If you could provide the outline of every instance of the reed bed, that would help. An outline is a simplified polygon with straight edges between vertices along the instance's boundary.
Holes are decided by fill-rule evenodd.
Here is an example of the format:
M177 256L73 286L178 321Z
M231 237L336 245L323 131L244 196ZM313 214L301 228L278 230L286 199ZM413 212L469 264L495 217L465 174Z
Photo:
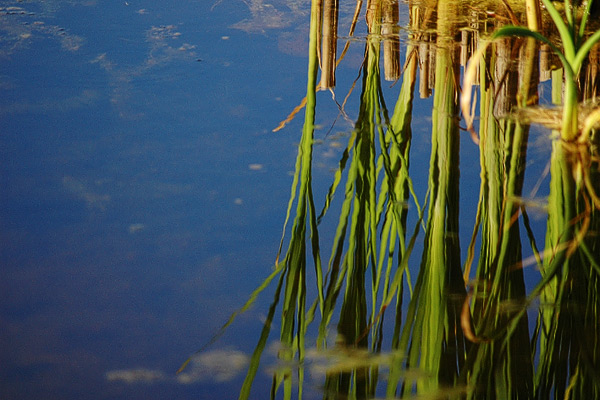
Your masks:
M481 230L481 243L475 279L471 284L472 308L472 325L463 326L474 343L471 347L461 377L465 383L470 383L468 398L533 398L533 364L527 316L519 316L513 331L505 340L497 340L498 333L503 331L525 301L526 292L522 268L514 268L522 261L522 247L519 223L516 219L520 212L526 213L515 200L522 196L529 127L511 119L495 117L495 111L506 116L507 110L496 110L496 92L501 91L514 104L519 97L524 104L536 95L530 91L534 70L531 66L536 62L536 43L532 41L518 42L512 39L494 42L494 48L480 62L480 122L478 131L481 166L481 185L477 219L469 254L473 254L476 231ZM517 51L530 63L529 68L519 68L507 61ZM470 260L466 261L465 278L469 276ZM506 105L506 101L502 100L499 105Z
M238 398L252 398L251 389L275 322L279 324L278 368L274 371L270 398L302 399L311 360L329 360L318 368L324 375L322 398L331 399L403 398L421 394L446 398L594 398L600 395L599 275L600 271L600 170L596 127L600 114L594 105L580 125L580 99L592 104L596 95L592 44L600 38L600 33L584 31L592 1L586 4L582 14L554 9L547 17L533 0L521 7L496 3L493 19L479 5L463 2L409 2L408 40L403 65L400 69L398 2L387 0L358 1L350 32L351 37L360 14L365 16L368 34L364 40L364 58L360 73L357 115L332 181L318 213L313 192L312 163L318 90L336 90L335 67L343 58L348 46L337 56L338 1L312 1L306 98L277 129L282 129L304 106L305 116L282 238L273 271L222 328L226 329L240 312L245 311L265 288L275 282L276 290ZM562 107L549 157L550 167L547 225L544 239L536 238L531 227L524 192L530 124L533 106L539 111L537 86L545 76L552 77L553 97ZM461 260L460 233L460 134L464 124L479 148L481 177L477 215L465 261ZM417 198L410 172L413 102L416 89L423 96L433 94L430 165L425 198ZM541 44L551 48L562 64L551 71L538 71ZM532 251L540 280L527 292L523 253ZM399 80L399 91L394 108L388 112L381 80ZM326 222L337 224L333 238L319 236L319 225ZM531 325L526 311L536 302L540 304L535 325ZM559 36L540 34L550 19L558 27ZM411 277L409 263L420 260L416 280ZM412 252L420 239L423 247L421 255ZM328 253L327 261L321 260L324 248ZM461 86L461 64L465 70Z

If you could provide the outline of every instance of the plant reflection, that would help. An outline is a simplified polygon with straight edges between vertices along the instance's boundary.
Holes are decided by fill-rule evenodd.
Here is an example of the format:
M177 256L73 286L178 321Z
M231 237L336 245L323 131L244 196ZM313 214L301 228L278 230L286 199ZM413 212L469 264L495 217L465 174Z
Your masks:
M544 248L540 250L528 217L530 202L523 195L530 120L521 116L538 102L538 84L551 75L554 97L559 102L564 88L561 70L538 70L537 65L550 65L542 47L533 38L503 38L478 48L479 36L489 36L500 24L525 20L525 9L503 5L493 12L455 2L409 2L410 28L404 67L399 69L398 2L391 0L369 0L366 5L367 26L358 115L321 210L317 215L312 187L312 165L317 89L335 86L338 1L313 1L311 9L309 63L305 117L285 225L292 218L291 234L284 252L285 227L275 269L240 311L244 311L271 281L277 279L276 292L239 397L248 399L278 306L282 306L277 366L273 371L272 398L281 391L283 398L303 397L305 374L324 375L323 398L403 398L414 394L455 398L536 398L560 397L593 398L600 395L600 351L598 279L600 275L598 138L594 127L600 116L593 110L576 141L554 138L550 163L547 229ZM477 216L464 264L461 260L459 226L460 67L470 59L462 89L462 111L480 153L481 180ZM426 97L433 91L430 164L426 198L418 201L409 172L413 95L417 85L417 74L420 70L419 93ZM322 264L318 225L333 214L337 224L327 265ZM593 51L580 76L581 95L596 96L597 51ZM383 98L380 49L384 52L385 79L400 81L399 95L391 116ZM524 247L533 252L541 274L538 282L528 293L524 276ZM420 266L413 286L408 264L422 229L424 233ZM538 318L532 331L526 311L538 299ZM527 16L530 29L539 29L540 15L534 11ZM473 85L479 100L478 124L473 117ZM334 196L343 189L338 212L334 213ZM327 342L334 325L337 333L334 346ZM317 335L315 346L307 345L309 333ZM384 323L385 314L391 314L392 322ZM317 83L319 61L323 71ZM309 332L312 321L319 328Z

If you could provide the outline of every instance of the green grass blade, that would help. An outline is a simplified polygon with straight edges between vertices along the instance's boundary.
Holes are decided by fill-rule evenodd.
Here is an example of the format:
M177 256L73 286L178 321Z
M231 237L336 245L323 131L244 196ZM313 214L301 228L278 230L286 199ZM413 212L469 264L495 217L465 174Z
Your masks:
M572 20L570 21L570 25L568 26L564 21L562 17L558 11L554 6L550 0L542 0L543 3L547 11L550 15L560 35L564 50L565 57L570 63L574 60L577 49L576 49L572 30L568 27L573 25Z
M597 31L588 38L579 49L576 54L572 62L572 68L574 75L578 74L584 62L587 58L589 54L592 49L600 40L600 30Z
M271 305L257 345L250 360L250 366L240 392L238 399L241 400L246 400L250 398L250 391L259 366L261 356L266 346L267 341L277 305L279 302L280 295L284 280L284 276L282 274L278 283L274 298L274 300Z

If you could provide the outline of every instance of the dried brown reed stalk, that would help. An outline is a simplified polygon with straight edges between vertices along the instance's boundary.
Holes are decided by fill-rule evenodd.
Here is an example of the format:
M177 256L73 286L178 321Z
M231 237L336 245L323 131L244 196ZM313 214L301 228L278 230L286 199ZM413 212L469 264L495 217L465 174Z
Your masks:
M305 96L301 101L299 105L295 107L292 111L284 120L280 122L278 126L271 131L276 132L282 129L290 122L294 119L298 112L302 110L305 106L307 100ZM348 36L351 37L354 35L355 27L359 17L363 2L363 0L357 0L356 6L353 18L349 32ZM347 41L342 52L340 56L335 63L335 67L337 67L343 59L349 47L350 41ZM317 91L324 89L321 82L316 87ZM318 57L321 58L321 52L319 47L318 50ZM337 27L336 29L336 39L337 37ZM320 3L318 6L321 7Z
M399 79L401 74L400 61L400 55L399 28L398 24L399 20L399 9L397 0L384 0L382 6L382 17L381 34L383 38L384 64L384 76L386 81L395 81Z
M322 37L321 58L321 76L320 87L324 89L335 87L335 72L336 66L337 44L338 19L339 15L339 0L324 0L323 5Z
M511 117L524 123L531 124L538 124L553 130L559 130L562 126L563 106L557 106L550 108L546 106L532 106L524 108L520 108L512 112ZM600 110L600 103L597 101L589 101L580 104L578 112L578 126L580 131L596 129L600 129L600 121L597 116Z

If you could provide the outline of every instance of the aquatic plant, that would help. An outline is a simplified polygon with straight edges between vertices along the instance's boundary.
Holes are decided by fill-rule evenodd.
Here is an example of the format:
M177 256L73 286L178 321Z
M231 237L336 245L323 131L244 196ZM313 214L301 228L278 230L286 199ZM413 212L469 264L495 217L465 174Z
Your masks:
M545 286L541 288L538 316L534 337L538 348L538 365L535 378L535 394L537 398L566 395L572 398L591 398L600 396L600 381L597 371L600 366L600 333L595 316L600 305L598 289L600 273L600 252L590 250L598 247L597 234L600 222L599 215L600 205L597 194L600 189L598 173L598 158L593 156L593 146L588 145L594 122L593 112L588 119L577 143L553 142L550 164L550 190L545 250L547 254L540 266ZM558 83L553 82L553 92L558 94ZM561 99L553 95L553 101L558 103Z
M574 7L569 0L564 0L564 10L566 18L566 23L561 14L550 0L542 0L545 7L556 27L561 38L562 50L549 39L536 31L522 26L503 26L492 35L492 40L502 37L519 36L531 37L548 45L559 58L564 69L565 74L561 139L570 142L578 139L581 132L578 127L578 106L579 102L578 77L582 66L592 48L600 39L600 31L595 32L585 40L585 30L592 6L593 0L585 1L578 27L577 22L578 17L573 11L581 7Z
M383 28L388 2L372 0L367 8L368 33L360 72L358 113L319 214L314 203L312 170L317 92L326 83L317 83L320 33L323 12L319 1L312 2L305 117L282 235L274 269L239 312L243 312L271 282L276 281L275 293L240 393L240 399L248 399L274 322L281 322L277 350L278 363L272 374L271 397L303 398L306 373L325 375L321 386L324 398L373 398L385 393L387 398L428 395L462 398L545 398L549 396L600 394L598 376L600 345L597 324L600 243L596 234L600 228L597 203L598 163L587 144L581 152L569 135L553 144L546 246L539 251L522 197L530 126L512 117L511 107L526 107L536 101L538 36L532 22L526 35L521 27L500 28L493 42L477 50L466 72L463 99L477 81L481 97L477 141L480 154L481 178L477 217L463 269L459 238L459 67L456 41L458 4L450 2L411 6L409 39L398 98L390 116L384 99L380 71ZM433 89L433 108L431 112L431 150L426 200L418 201L409 172L413 99L418 67L426 63L417 52L420 45L435 64L432 74L421 73L422 82L433 77L420 93ZM525 292L522 225L542 277L529 293ZM322 265L319 227L325 221L337 224L326 268ZM418 273L414 286L407 266L421 230L425 231ZM529 332L528 307L542 299L535 332ZM563 57L574 75L584 43L571 55ZM480 245L474 281L470 273L478 237ZM577 141L590 137L594 124L589 121ZM508 61L517 53L522 61L518 69ZM474 133L474 125L462 103L469 129ZM309 333L316 336L314 346L307 344ZM337 335L333 345L330 340L333 329ZM527 40L511 38L518 33ZM275 315L281 305L281 320Z
M529 126L506 117L511 106L518 98L525 103L536 95L530 91L530 82L536 79L537 47L534 40L519 42L512 39L504 39L493 42L490 53L481 53L479 80L481 102L479 111L480 119L478 135L481 167L481 184L476 223L465 266L465 280L468 279L478 231L480 231L480 243L479 260L474 280L470 284L471 309L464 305L462 322L463 328L472 342L465 366L461 372L461 382L468 385L467 398L531 398L533 394L533 365L529 340L527 315L519 315L515 329L504 337L499 337L498 332L504 332L512 318L518 314L526 296L523 269L517 267L522 261L522 247L518 215L523 215L523 223L530 232L526 210L521 204ZM522 68L518 68L510 62L511 54L517 53L523 61ZM506 116L498 119L497 114Z
M597 372L600 367L600 334L597 318L600 301L598 290L600 270L597 234L599 226L599 210L593 207L573 178L574 161L569 149L559 142L554 142L552 151L548 222L546 238L546 254L541 269L544 285L540 289L540 305L536 331L537 340L539 344L539 362L535 379L536 395L540 399L570 393L570 398L593 398L600 395L600 381ZM599 189L597 171L594 175L595 190Z
M292 228L292 235L283 261L278 262L283 243L283 237L276 259L276 265L282 265L276 293L260 338L251 360L249 370L240 392L239 399L247 399L263 352L268 338L275 310L279 300L283 285L283 298L280 340L282 347L278 355L283 362L291 362L297 357L298 363L302 364L305 352L305 338L307 326L313 318L317 301L307 311L306 307L307 296L306 275L307 261L306 246L307 220L310 227L313 260L315 268L319 308L323 313L323 298L322 275L319 251L319 242L315 210L312 192L312 158L318 65L317 51L319 32L319 23L322 10L317 2L313 2L311 10L307 88L307 103L302 135L298 150L295 173L284 228L284 233L297 194L296 213ZM292 398L292 371L286 368L277 370L273 379L272 394L283 384L284 398ZM304 376L304 370L301 365L298 369L298 397L301 398Z
M452 17L457 11L456 4L450 2L438 3L437 12L437 37L435 55L436 60L431 135L431 151L428 186L428 209L425 230L424 246L417 280L406 314L406 319L399 338L398 349L407 356L403 369L417 369L425 374L413 382L405 379L397 389L388 386L387 395L391 397L396 395L427 394L444 387L451 387L457 384L459 370L464 365L467 345L460 324L460 308L466 295L461 266L458 233L459 134L458 119L457 90L459 78L459 65L455 61L455 46L453 38L458 28Z
M248 398L270 327L275 307L281 301L283 307L279 357L284 366L275 371L272 394L283 384L283 398L290 399L293 368L298 373L298 398L302 397L306 326L315 319L317 308L321 315L316 343L318 350L325 352L328 347L327 340L333 316L340 299L341 303L337 327L338 339L335 347L338 351L367 349L371 353L381 352L383 318L386 309L396 297L398 311L402 306L403 280L412 244L405 244L407 201L412 188L408 172L408 150L410 146L410 123L412 96L415 79L416 60L410 61L412 73L402 87L393 118L389 117L382 95L379 68L381 39L379 35L380 23L374 23L366 43L359 114L319 217L315 220L310 168L314 132L315 82L311 80L316 69L311 69L307 92L306 115L286 220L286 225L294 200L298 200L291 235L282 266L279 270L280 278L264 329L251 361L248 374L239 398ZM380 363L340 370L333 367L326 370L325 396L351 393L356 397L374 396ZM329 213L331 202L345 175L346 181L338 223L326 274L322 274L317 225ZM306 309L306 241L307 220L311 228L310 239L316 271L317 298L310 308ZM316 58L315 39L311 34L311 67ZM380 8L371 10L376 22L380 19ZM320 23L313 13L311 32ZM396 330L400 330L398 318Z

